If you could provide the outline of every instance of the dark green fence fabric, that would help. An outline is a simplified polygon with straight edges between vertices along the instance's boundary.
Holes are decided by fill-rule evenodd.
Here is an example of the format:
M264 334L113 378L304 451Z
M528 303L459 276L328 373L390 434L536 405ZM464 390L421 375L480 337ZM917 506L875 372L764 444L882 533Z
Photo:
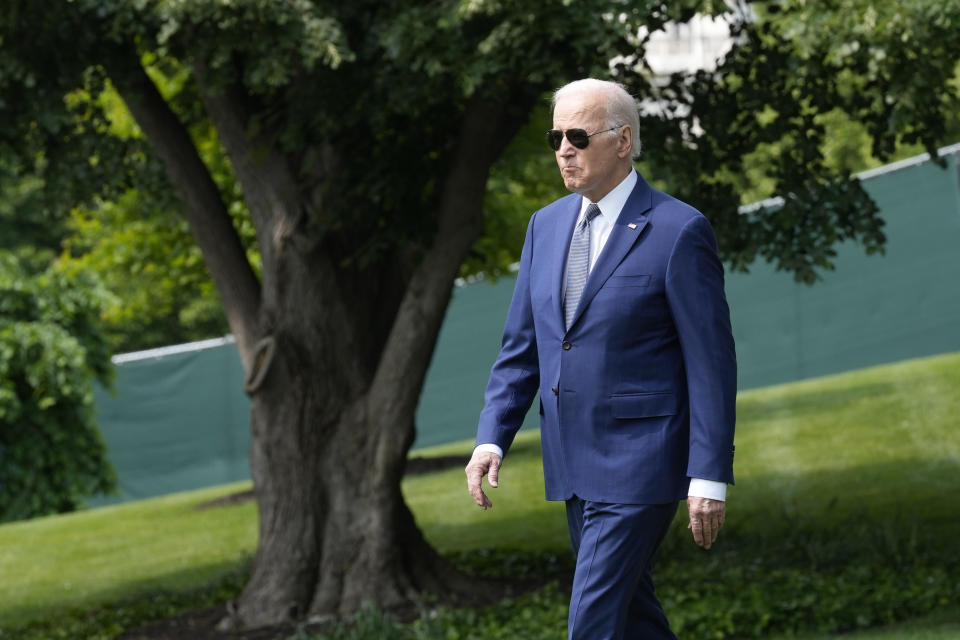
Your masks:
M740 389L779 383L914 357L960 350L960 179L956 145L950 149L945 169L927 160L906 161L861 176L867 190L880 207L888 240L886 255L868 256L856 245L840 246L835 269L813 286L796 284L790 275L776 272L767 264L754 265L749 274L728 274L726 286L738 356ZM133 499L248 478L249 402L241 389L242 375L234 344L214 344L190 351L117 363L116 396L97 392L100 425L119 476L122 499ZM497 352L514 281L511 276L494 283L479 282L455 288L418 408L416 448L473 437L488 373ZM524 426L536 426L532 411Z
M249 402L242 389L243 375L238 353L232 341L223 339L118 358L113 394L99 387L95 391L98 421L107 445L109 457L117 472L119 495L95 500L95 505L167 494L183 490L249 479Z
M960 181L956 154L948 156L945 170L928 161L893 170L884 167L881 174L863 178L864 187L877 203L886 224L887 245L885 255L866 256L860 246L846 244L839 248L835 271L824 274L823 281L811 286L796 284L787 274L774 272L767 264L756 265L749 274L729 274L726 282L740 367L740 388L749 388L853 369L908 358L960 350Z

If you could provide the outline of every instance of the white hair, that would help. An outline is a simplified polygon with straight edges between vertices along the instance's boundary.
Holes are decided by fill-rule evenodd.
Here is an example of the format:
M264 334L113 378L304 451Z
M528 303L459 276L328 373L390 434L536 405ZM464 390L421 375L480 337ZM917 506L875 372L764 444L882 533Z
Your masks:
M630 124L632 131L632 143L631 154L634 160L641 156L641 143L639 135L639 111L637 102L627 91L623 85L619 83L592 78L586 78L571 82L556 90L553 96L551 105L554 109L559 100L570 95L586 93L603 95L606 114L606 126L611 128Z

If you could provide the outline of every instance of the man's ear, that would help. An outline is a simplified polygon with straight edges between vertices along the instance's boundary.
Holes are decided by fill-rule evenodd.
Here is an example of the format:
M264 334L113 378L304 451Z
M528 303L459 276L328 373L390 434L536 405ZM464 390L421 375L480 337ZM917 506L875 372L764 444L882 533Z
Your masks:
M617 153L618 157L622 158L631 156L632 150L633 133L631 125L623 125L618 132L617 149Z

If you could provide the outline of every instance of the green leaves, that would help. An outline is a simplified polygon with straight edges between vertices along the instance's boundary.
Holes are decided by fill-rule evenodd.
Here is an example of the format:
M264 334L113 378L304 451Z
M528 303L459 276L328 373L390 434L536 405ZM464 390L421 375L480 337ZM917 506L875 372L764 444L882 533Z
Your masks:
M78 272L69 278L53 269L33 274L14 253L0 252L0 522L77 509L89 495L109 492L115 487L115 479L106 457L105 447L95 423L92 396L93 379L109 384L112 374L109 354L98 326L103 293L87 273Z
M340 23L321 3L299 0L279 3L271 0L249 0L227 3L210 0L186 3L169 0L157 4L155 8L160 27L156 37L159 45L190 60L203 60L208 65L213 88L241 79L249 89L259 93L268 93L285 86L301 75L323 67L335 69L354 58ZM241 78L237 77L237 69L242 69Z
M623 65L615 73L636 92L662 101L663 109L641 118L648 173L655 181L710 216L718 235L721 257L736 270L744 270L760 256L804 283L816 282L821 272L832 268L837 243L857 242L869 253L881 251L885 240L876 206L850 174L889 159L895 152L909 155L954 141L947 134L959 135L960 94L954 81L960 58L960 3L925 0L901 3L795 1L756 3L756 17L734 23L735 44L715 71L673 76L665 86L655 85ZM738 213L738 206L768 196L780 196L782 203Z
M172 213L153 206L147 194L131 189L112 202L100 202L91 207L77 207L71 212L69 226L71 234L65 243L65 251L58 261L59 269L67 275L95 273L109 295L104 299L102 321L104 334L112 352L131 351L226 334L227 328L220 305L199 249L192 239L186 221Z

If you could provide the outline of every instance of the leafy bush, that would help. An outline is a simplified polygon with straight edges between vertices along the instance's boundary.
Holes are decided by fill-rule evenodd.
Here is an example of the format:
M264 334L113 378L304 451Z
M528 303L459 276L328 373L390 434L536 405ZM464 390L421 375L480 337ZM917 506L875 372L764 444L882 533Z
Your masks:
M394 640L489 640L493 638L509 638L513 640L562 640L566 637L567 599L553 582L542 589L517 598L507 599L498 604L480 609L426 609L419 619L410 624L402 624L372 608L365 608L349 622L326 634L313 635L301 630L287 640L380 640L387 638Z
M95 282L82 272L69 279L51 267L41 271L29 254L0 253L0 522L74 510L82 506L88 496L113 490L116 479L106 457L105 446L94 419L92 385L94 377L108 384L112 372L109 354L99 329L99 316L103 297Z
M777 633L818 632L834 633L887 624L921 615L955 602L960 595L960 558L953 550L951 527L922 530L910 517L891 514L884 523L864 514L849 513L839 518L828 504L820 513L807 513L805 518L778 518L758 528L756 524L724 532L725 541L708 554L676 542L683 536L672 536L658 571L658 591L675 631L682 637L719 639L768 637Z
M837 566L805 569L798 566L780 567L776 555L736 565L734 557L721 569L717 560L698 565L664 567L659 593L675 631L680 637L705 639L764 638L776 633L797 632L839 632L891 623L927 613L956 600L960 592L960 583L956 577L959 566L955 561L952 568L936 565L934 558L918 558L918 564L902 570L873 559L858 558L852 562Z

